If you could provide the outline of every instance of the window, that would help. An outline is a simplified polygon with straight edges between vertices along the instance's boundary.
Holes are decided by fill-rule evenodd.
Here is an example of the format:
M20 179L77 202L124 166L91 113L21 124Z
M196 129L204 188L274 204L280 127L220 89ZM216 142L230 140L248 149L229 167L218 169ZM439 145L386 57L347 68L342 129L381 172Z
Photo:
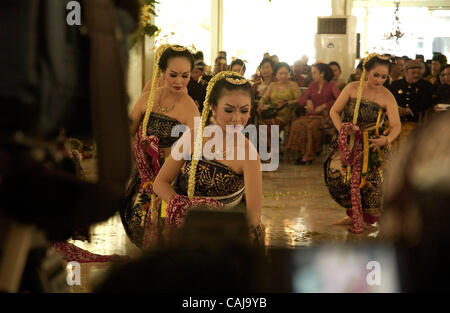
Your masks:
M157 15L155 19L155 24L162 30L156 39L161 43L179 44L188 47L192 45L199 51L204 52L204 59L207 63L210 58L211 41L210 28L211 4L211 0L180 1L178 0L162 0L156 6L156 11Z
M247 61L247 71L245 75L249 77L254 74L265 52L269 52L271 55L276 54L280 60L292 65L297 60L305 53L309 58L310 62L315 59L314 38L317 27L317 16L328 16L332 14L331 0L317 0L306 3L302 1L279 1L257 0L253 1L231 0L225 0L223 4L224 13L223 32L223 50L227 51L228 62L230 63L232 57L240 58Z

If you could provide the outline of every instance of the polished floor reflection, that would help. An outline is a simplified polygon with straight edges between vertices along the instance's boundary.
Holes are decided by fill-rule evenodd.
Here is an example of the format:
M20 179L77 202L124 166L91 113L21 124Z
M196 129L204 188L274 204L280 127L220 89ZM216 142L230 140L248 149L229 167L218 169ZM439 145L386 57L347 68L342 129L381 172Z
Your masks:
M266 227L266 246L273 247L295 248L308 246L319 243L348 242L374 240L378 232L373 233L365 232L359 235L354 235L348 232L349 226L333 225L334 222L345 217L345 210L332 200L324 183L322 163L319 157L312 165L298 166L287 162L281 163L277 171L273 172L263 172L263 201L262 220ZM91 242L73 241L77 246L99 254L110 254L129 255L134 258L140 254L140 250L130 242L125 233L118 213L106 221L91 227ZM90 264L82 264L82 285L72 287L73 292L91 291L98 278L106 272L110 266L108 263L92 263ZM82 163L88 180L94 178L95 172L94 160L87 160Z

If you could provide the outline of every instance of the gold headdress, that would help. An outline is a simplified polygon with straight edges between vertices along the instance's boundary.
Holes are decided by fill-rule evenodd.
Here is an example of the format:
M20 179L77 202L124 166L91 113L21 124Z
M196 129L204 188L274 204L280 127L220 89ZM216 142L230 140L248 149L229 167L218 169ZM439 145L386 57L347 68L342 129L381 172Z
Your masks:
M173 45L170 47L172 50L176 50L174 51L180 52L188 50L187 48L182 46L177 45Z
M209 115L210 109L210 99L211 93L215 85L219 80L224 79L228 82L234 85L243 85L249 82L249 81L240 75L235 72L229 71L223 71L216 74L209 82L206 90L206 94L201 117L201 123L200 128L197 133L194 142L194 146L193 157L191 165L189 174L188 191L188 196L191 200L193 198L195 189L195 178L198 162L201 156L202 150L202 143L203 131L205 127L206 121Z
M242 85L247 83L249 81L244 78L236 78L226 77L225 79L232 84L237 85Z

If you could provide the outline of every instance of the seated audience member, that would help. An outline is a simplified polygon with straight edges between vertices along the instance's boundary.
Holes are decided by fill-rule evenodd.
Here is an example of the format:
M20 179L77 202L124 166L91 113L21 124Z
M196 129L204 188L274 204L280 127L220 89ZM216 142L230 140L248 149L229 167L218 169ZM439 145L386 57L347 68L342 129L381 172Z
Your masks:
M190 80L187 86L189 96L193 99L200 111L201 111L203 107L203 103L206 95L206 87L208 82L203 76L206 64L199 60L195 62L194 70L192 70Z
M276 66L277 66L280 61L279 62L279 57L276 55L272 55L271 57L275 67Z
M304 65L304 70L303 74L305 75L306 79L306 86L310 86L308 85L313 81L312 76L311 66L308 65L308 63L309 59L307 55L302 55L301 59L300 60Z
M450 104L450 65L445 65L441 70L439 74L439 80L440 84L434 86L436 87L433 96L433 104ZM440 108L436 107L435 106L435 110L440 110Z
M275 68L275 76L277 81L270 84L261 100L260 99L258 110L261 117L259 124L262 125L279 125L280 132L290 125L292 118L292 114L293 108L298 102L300 98L300 91L297 84L289 80L290 66L284 62L280 62ZM267 146L270 151L271 138L270 127L268 127ZM267 115L267 111L272 111L272 114Z
M265 93L268 87L271 83L276 81L274 74L274 67L273 62L271 58L264 58L261 62L258 68L260 75L253 80L253 84L252 88L254 97L254 105L252 108L251 116L248 124L255 124L257 108L258 108L260 100Z
M228 67L227 63L226 58L220 55L215 59L214 71L214 75L220 72L225 71L226 71Z
M433 91L431 83L421 78L422 68L421 62L412 60L406 62L405 67L405 78L392 82L390 90L395 97L397 102L402 123L402 130L398 140L400 144L407 138L411 131L413 131L418 125L420 114L430 108L432 104L432 93Z
M360 80L363 70L363 67L362 60L357 66L354 72L354 73L351 74L349 78L349 82L358 81Z
M307 79L306 79L304 63L300 60L299 60L295 62L293 66L293 74L291 78L292 81L296 82L299 87L307 87L308 85Z
M230 71L238 73L238 74L243 76L246 70L246 67L244 62L240 59L234 59L231 64L229 69Z
M426 72L428 73L427 76L431 75L431 67L432 61L433 60L429 59L428 60L427 59L425 63L426 67Z
M300 106L306 108L306 116L302 116L292 123L287 146L287 149L291 151L298 151L302 156L297 159L297 164L304 164L311 163L320 147L321 141L321 132L320 128L322 121L328 117L328 113L330 108L341 93L333 81L332 83L333 73L329 65L322 63L317 63L312 66L313 81L301 98L299 102Z
M226 51L219 51L218 53L218 57L222 57L226 59L224 60L227 60L227 55Z
M392 80L393 81L398 80L403 78L403 75L405 62L402 58L398 57L395 57L395 62L391 64L391 67L390 76Z
M333 72L333 76L332 83L333 81L340 91L341 90L345 87L345 83L343 81L339 80L339 78L342 72L339 63L335 61L333 61L329 63L329 65Z
M196 61L199 60L204 61L204 55L202 51L198 51L192 56L194 56L194 60Z
M439 54L437 54L433 56L431 66L431 75L427 76L428 77L424 78L432 84L435 84L439 79L438 80L438 75L440 72L441 68L443 68L447 63L447 59L445 55Z

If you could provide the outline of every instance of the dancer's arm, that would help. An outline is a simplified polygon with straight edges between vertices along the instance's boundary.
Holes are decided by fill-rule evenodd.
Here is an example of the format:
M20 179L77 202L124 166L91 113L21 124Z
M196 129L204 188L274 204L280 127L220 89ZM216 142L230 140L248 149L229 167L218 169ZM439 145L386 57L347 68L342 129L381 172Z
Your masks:
M260 111L262 110L264 105L269 103L270 101L270 97L273 87L275 83L270 83L265 92L262 98L260 99L259 104L258 110Z
M150 92L143 92L140 97L139 97L132 110L130 113L130 118L131 122L130 127L130 133L133 137L135 135L142 120L146 110L146 107L148 99Z
M300 90L297 84L298 83L293 82L289 82L291 90L293 91L294 95L294 99L287 102L290 106L298 104L299 101L301 97Z
M169 158L165 161L163 166L160 170L155 180L153 187L154 191L158 196L160 198L167 203L169 203L171 199L177 195L177 194L171 184L175 180L176 176L180 171L185 161L183 160L176 160L169 156Z
M192 131L194 128L195 122L195 118L198 118L198 127L200 124L200 113L197 106L194 101L190 96L186 94L182 102L183 113L182 116L183 116L181 122L185 125Z
M254 154L256 154L257 158L256 160L252 160L248 158L244 161L243 168L245 191L246 204L248 221L251 226L256 227L260 224L261 220L262 202L262 178L260 162L260 158L255 149L253 145L247 141L246 142L248 149L254 149L253 153L248 153L247 156Z
M354 83L349 83L343 90L340 94L336 101L333 105L330 110L330 117L333 123L333 124L338 131L341 129L342 122L340 118L340 114L344 108L347 104L354 89L356 87L359 85L359 82L352 82Z
M169 203L172 198L177 195L177 194L171 184L175 180L176 176L180 171L185 161L186 157L191 154L191 146L192 142L189 129L187 130L179 140L173 148L170 156L166 159L155 180L153 187L154 191L161 199L167 203Z
M312 82L308 87L304 94L301 96L298 103L299 103L299 107L306 106L308 100L311 100L311 97L313 85Z
M369 139L370 144L369 147L380 147L392 142L398 137L401 131L401 122L400 120L398 106L395 98L390 91L386 90L385 101L385 106L387 113L388 118L390 127L390 133L386 136L381 136L378 138L373 138Z

